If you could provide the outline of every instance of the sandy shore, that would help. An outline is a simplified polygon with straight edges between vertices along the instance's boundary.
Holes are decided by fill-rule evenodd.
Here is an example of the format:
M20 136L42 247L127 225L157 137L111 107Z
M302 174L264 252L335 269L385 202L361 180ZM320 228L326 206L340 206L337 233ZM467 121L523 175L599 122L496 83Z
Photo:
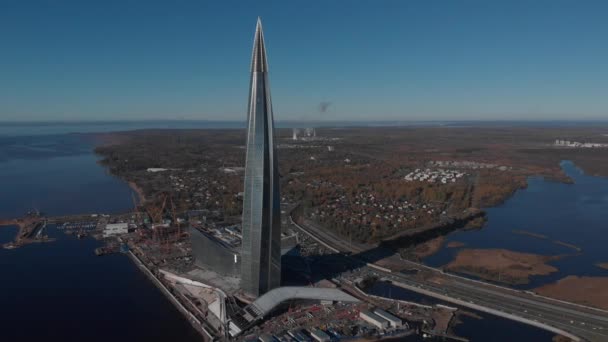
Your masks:
M443 267L447 270L473 275L485 279L510 284L527 284L530 276L539 275L547 275L554 272L558 269L546 263L550 261L558 259L560 256L548 256L526 253L515 252L503 249L465 249L460 251L452 262Z
M574 250L579 253L582 252L582 248L576 245L565 242L558 240L553 240L552 242L555 244L563 246Z
M596 263L595 265L601 268L606 269L608 270L608 262L604 262L602 263Z
M520 235L523 235L540 239L547 239L549 238L545 235L540 234L528 231L522 230L513 230L512 233Z
M0 220L0 227L8 226L12 226L17 225L17 222L14 220Z
M588 277L568 276L552 284L547 285L534 289L538 294L563 300L604 309L608 309L608 277Z
M412 253L415 257L419 259L423 259L438 252L442 247L444 243L445 239L442 235L438 237L418 245L413 249Z
M145 203L146 199L143 191L136 183L132 182L128 182L128 184L130 187L138 196L139 203L137 204L141 204Z
M451 248L458 248L463 247L466 245L462 242L456 241L452 241L448 243L447 243L446 247Z
M515 234L523 235L539 239L546 240L550 240L548 236L540 234L522 230L513 230L512 232ZM581 253L582 249L578 246L573 244L558 240L551 240L552 243L566 247L574 250Z

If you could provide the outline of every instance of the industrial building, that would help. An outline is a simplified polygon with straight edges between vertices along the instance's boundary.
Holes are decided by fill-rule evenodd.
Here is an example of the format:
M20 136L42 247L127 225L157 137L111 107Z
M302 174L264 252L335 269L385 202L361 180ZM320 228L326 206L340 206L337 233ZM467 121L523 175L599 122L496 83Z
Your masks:
M190 236L195 267L211 270L219 274L229 276L240 277L241 271L241 229L237 226L207 228L193 227L190 228ZM297 253L297 240L295 235L286 235L281 238L281 255Z
M129 228L129 224L127 223L116 223L112 224L107 224L104 230L103 231L103 236L104 238L116 235L124 234L128 233Z
M296 329L288 332L289 337L290 336L298 342L303 342L310 341L310 339L300 330L302 329Z
M263 334L258 337L258 340L261 342L274 342L277 340L271 335L267 334Z
M326 333L319 329L316 329L311 332L311 335L315 341L323 342L327 342L331 341L331 337Z
M234 240L229 240L225 238L218 233L214 234L211 232L192 227L190 230L190 234L195 265L198 267L212 270L221 275L238 276L240 275L241 256L238 250L240 246L240 239L238 239L238 243Z
M261 20L258 18L254 40L251 68L250 90L248 110L248 131L247 135L242 222L242 240L241 287L247 293L254 296L259 296L280 285L281 277L281 234L280 199L278 165L275 143L273 115L268 74L268 65Z
M386 329L390 323L385 319L376 314L366 310L367 311L361 311L359 315L360 318L368 323L369 323L381 329Z
M391 327L401 327L403 324L402 320L399 318L383 310L378 308L378 309L374 310L374 313L380 317L388 321Z

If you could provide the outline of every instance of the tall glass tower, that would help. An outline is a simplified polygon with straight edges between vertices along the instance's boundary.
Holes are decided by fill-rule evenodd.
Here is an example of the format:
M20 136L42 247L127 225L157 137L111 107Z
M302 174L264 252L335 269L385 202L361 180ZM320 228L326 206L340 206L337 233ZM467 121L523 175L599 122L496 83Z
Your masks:
M248 128L244 185L243 218L241 264L242 268L241 281L241 288L250 295L258 296L280 285L281 275L281 248L280 197L277 155L275 145L273 116L268 75L268 67L264 40L261 22L258 18L254 41L251 68L251 74L248 110Z

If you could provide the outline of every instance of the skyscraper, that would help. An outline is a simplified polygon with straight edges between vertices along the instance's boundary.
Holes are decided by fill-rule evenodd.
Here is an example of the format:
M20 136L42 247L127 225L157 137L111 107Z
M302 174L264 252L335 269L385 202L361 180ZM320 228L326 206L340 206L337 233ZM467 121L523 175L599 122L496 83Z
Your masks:
M280 199L278 165L275 145L273 116L268 75L268 66L261 22L258 17L255 35L251 67L250 89L248 109L248 126L244 188L241 266L242 266L241 287L244 291L252 295L258 296L280 285L281 273L281 248Z

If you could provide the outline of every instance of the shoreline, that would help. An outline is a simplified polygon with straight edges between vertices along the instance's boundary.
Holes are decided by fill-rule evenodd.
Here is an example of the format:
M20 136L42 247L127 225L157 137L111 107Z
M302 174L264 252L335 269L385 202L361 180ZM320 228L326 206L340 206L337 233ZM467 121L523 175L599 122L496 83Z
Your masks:
M569 248L578 252L582 252L582 248L576 245L566 242L559 240L555 240L546 235L533 232L524 230L512 230L512 233L520 235L548 241L554 244Z
M131 260L138 268L161 292L188 321L195 330L202 336L205 341L214 341L216 337L211 334L205 327L203 323L190 312L170 291L150 269L130 250L126 253Z
M391 281L391 284L398 287L428 296L433 297L440 300L472 309L482 312L525 324L558 334L569 338L573 341L582 341L579 337L572 334L559 328L555 327L533 320L527 318L521 317L502 311L484 307L474 303L459 299L446 296L417 287L396 281Z
M3 227L15 227L20 228L26 223L22 222L21 222L15 219L10 219L12 220L0 220L0 228Z
M600 263L597 263L594 265L600 268L608 270L608 262L598 262Z
M143 190L134 182L132 181L127 181L128 186L137 194L138 198L138 205L142 205L146 200Z

